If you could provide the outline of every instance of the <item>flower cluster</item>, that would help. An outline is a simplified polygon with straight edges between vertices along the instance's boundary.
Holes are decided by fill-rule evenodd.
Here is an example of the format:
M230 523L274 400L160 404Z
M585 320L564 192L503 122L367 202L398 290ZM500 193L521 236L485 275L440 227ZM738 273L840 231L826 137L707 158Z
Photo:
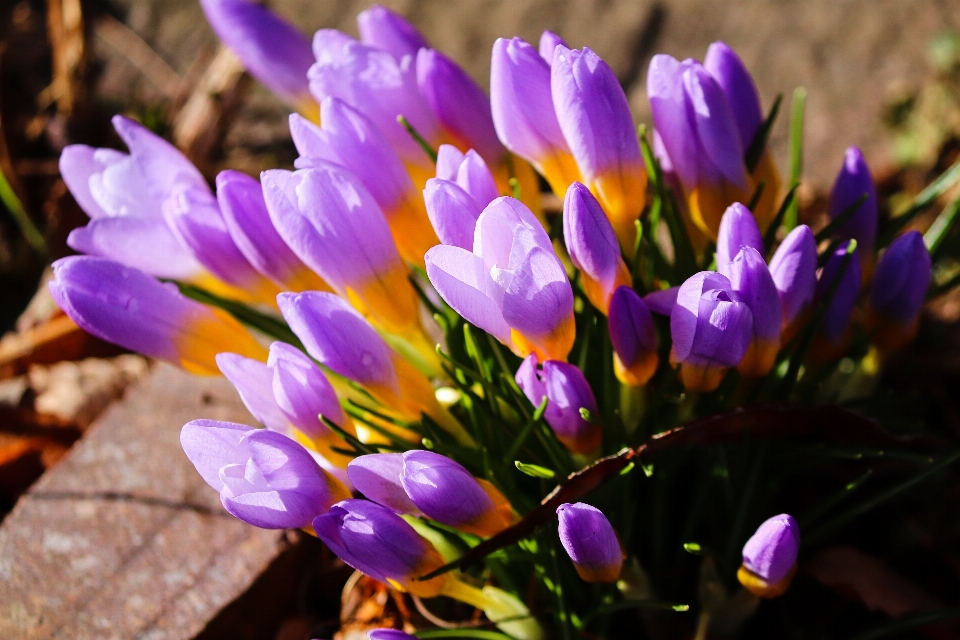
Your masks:
M289 128L299 156L293 170L268 170L257 179L229 170L216 175L214 190L183 154L137 123L118 115L113 123L129 152L72 145L61 156L61 174L91 222L70 234L69 245L84 255L57 261L51 289L61 308L83 328L109 341L202 374L225 374L263 429L206 420L189 422L180 434L184 451L232 515L261 528L305 528L354 569L419 597L446 595L472 604L513 638L543 638L545 631L520 597L527 587L502 566L536 573L555 594L566 579L546 572L557 541L582 581L627 584L641 572L624 510L615 506L617 529L596 505L566 501L555 508L554 533L490 561L498 586L477 587L471 573L451 570L463 549L513 528L544 494L543 482L682 422L683 410L655 426L648 398L680 388L690 417L696 398L787 399L798 375L826 375L854 341L872 341L878 358L911 342L931 277L931 258L919 231L880 242L878 200L868 167L858 149L847 150L829 201L830 224L817 236L806 224L787 229L782 219L796 192L782 193L757 89L739 57L725 43L713 43L702 62L655 55L646 80L655 129L651 143L635 129L626 98L611 68L589 48L573 49L547 31L536 48L516 37L493 44L490 95L400 16L376 5L358 16L359 40L335 30L319 30L311 42L261 5L243 0L200 0L213 28L255 76L295 109ZM796 566L800 528L783 514L764 522L744 546L739 579L751 593L769 598L785 592ZM537 174L563 202L560 216L542 210ZM370 638L408 637L401 632L381 630Z

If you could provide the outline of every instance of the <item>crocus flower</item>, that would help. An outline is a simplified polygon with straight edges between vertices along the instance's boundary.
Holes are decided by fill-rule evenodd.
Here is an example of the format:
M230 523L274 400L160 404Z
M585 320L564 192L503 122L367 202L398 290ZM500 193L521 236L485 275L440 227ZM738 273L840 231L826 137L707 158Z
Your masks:
M832 359L840 354L849 339L851 315L860 292L861 284L861 267L857 255L858 249L855 245L855 241L851 241L852 248L848 245L837 249L830 257L820 275L817 287L816 298L820 303L824 303L827 293L833 288L833 296L826 309L821 328L821 333L826 342L813 350L818 354L818 359ZM841 269L845 262L847 268L841 273ZM852 253L851 259L846 257Z
M251 0L201 0L201 5L211 26L220 40L236 54L247 71L291 107L314 120L318 117L317 104L310 95L307 74L314 60L309 40L296 28L265 7Z
M267 206L276 229L297 256L319 274L338 293L349 300L378 326L389 332L403 336L416 337L420 331L416 293L407 278L408 272L400 257L383 213L370 194L353 174L336 165L318 161L313 168L291 172L279 170L266 171L261 177Z
M381 403L399 414L402 418L413 421L419 420L422 413L426 413L463 443L470 444L472 440L462 427L437 401L431 382L407 360L392 350L372 326L344 300L333 294L320 292L304 292L299 294L287 293L278 295L278 302L282 315L296 335L301 339L308 353L320 363L338 374L363 386Z
M427 41L418 30L401 16L390 10L380 5L374 5L357 15L357 23L362 42L366 44L386 51L399 60L406 56L416 56L419 49L428 47Z
M549 400L543 416L560 441L571 451L578 454L590 454L596 452L602 443L603 433L601 425L585 420L580 409L585 409L593 416L598 416L598 408L592 389L579 368L566 362L547 360L540 369L536 355L531 354L523 361L516 374L516 381L532 404L539 407L545 397Z
M493 119L499 138L510 151L530 162L546 179L556 195L563 194L572 182L581 179L578 167L558 121L551 92L551 77L550 66L531 45L519 38L501 39L494 43L491 67L491 102Z
M614 350L614 371L618 379L624 384L631 386L641 386L647 383L656 371L659 363L659 356L657 352L657 334L651 313L643 299L629 286L621 286L613 294L610 301L608 321L610 339Z
M502 197L492 201L477 220L473 253L457 246L442 245L432 248L426 255L427 274L432 284L447 303L464 318L490 334L522 356L532 353L551 359L565 359L572 347L575 332L572 288L561 263L554 251L548 235L535 217L521 202L509 197Z
M308 527L317 516L326 513L332 504L349 496L349 491L337 480L325 472L301 445L281 434L269 430L255 429L240 424L210 420L195 420L184 425L179 438L185 453L205 481L220 493L222 504L229 513L254 526L271 529Z
M683 186L691 219L702 232L712 238L717 237L722 214L731 203L749 201L751 188L744 163L744 149L737 124L724 91L710 73L694 59L681 62L668 55L653 56L647 78L647 88L655 125L673 170Z
M864 259L872 257L879 221L876 191L872 176L861 151L856 147L850 147L845 151L844 161L833 186L830 197L828 211L830 218L836 218L865 194L867 199L859 205L856 211L836 232L836 237L842 239L855 239Z
M583 181L597 197L610 220L623 247L632 248L636 230L634 224L643 209L645 199L646 177L638 140L625 94L611 68L590 49L572 50L560 45L555 50L551 71L551 90L559 125L578 165Z
M319 538L345 563L368 576L404 589L419 597L431 597L441 594L447 581L453 579L448 573L426 581L416 579L443 566L444 560L431 543L421 536L402 518L386 507L371 501L348 499L333 505L328 512L315 518L312 525Z
M815 236L807 225L799 225L786 236L770 261L769 268L780 297L782 309L782 341L787 342L795 335L799 325L806 321L807 312L814 298L817 279L816 275L818 257Z
M236 246L253 268L284 290L292 291L315 290L330 290L325 282L300 260L289 248L277 232L270 219L260 183L255 179L239 172L227 170L219 173L216 180L218 204L228 231Z
M355 487L368 498L401 513L422 514L439 522L482 537L492 535L506 528L514 519L512 508L504 496L488 482L474 477L462 465L449 458L429 451L415 450L402 453L374 454L357 457L348 466L348 474Z
M313 49L317 61L310 69L308 75L310 90L319 103L329 96L337 97L364 114L378 127L407 165L429 171L431 167L431 160L396 119L402 114L429 143L436 145L440 134L439 124L417 85L415 56L408 55L398 58L388 51L364 44L339 31L321 28L314 36Z
M598 202L586 186L579 182L574 182L566 192L563 210L563 224L564 240L572 262L581 272L583 288L587 297L596 308L606 315L612 294L616 288L632 284L632 277L622 258L616 235Z
M683 283L678 291L676 303L671 312L671 332L673 339L672 362L681 364L680 379L689 391L711 391L717 388L729 368L739 364L748 350L753 334L753 317L749 307L735 291L727 277L715 272L704 271L696 274Z
M429 218L442 244L457 246L470 251L473 245L476 223L484 208L499 196L494 178L479 154L471 150L464 154L452 145L442 145L438 151L437 176L427 181L423 194Z
M91 219L90 223L71 232L67 243L78 252L107 257L159 277L193 280L203 277L204 271L187 247L183 246L166 222L161 207L177 185L185 184L203 190L208 188L200 172L173 146L133 121L121 116L115 116L112 121L116 131L129 148L129 154L109 149L96 149L83 145L72 145L65 148L60 159L60 173L75 199Z
M747 207L739 203L733 203L725 211L721 220L717 239L716 256L717 272L730 277L729 269L734 259L744 246L750 247L758 251L762 255L766 253L763 238L754 216Z
M786 591L796 572L796 562L800 541L799 527L794 518L787 514L781 514L764 521L743 548L743 563L738 572L738 578L742 585L754 595L765 598L772 598L780 596Z
M871 339L885 351L897 350L909 344L915 336L919 325L920 314L931 278L931 259L920 232L912 230L897 238L886 250L877 265L873 280L868 307L868 323L871 329Z
M729 280L733 289L750 309L753 319L751 340L747 351L737 368L742 375L750 377L760 377L769 372L775 363L780 344L782 319L782 309L778 291L768 268L761 254L754 247L743 246L729 267L728 272Z
M193 373L208 375L219 375L214 356L220 352L233 351L255 358L266 358L265 349L231 316L219 309L208 307L183 296L173 283L162 283L145 273L104 258L89 256L75 256L57 260L53 265L54 278L49 283L50 290L59 307L85 331L107 341L138 352L176 364Z
M559 523L559 535L562 545L573 562L578 574L587 582L614 582L618 579L623 563L624 555L618 538L608 519L599 509L584 503L564 503L557 508Z
M437 239L430 226L421 195L399 157L379 129L364 115L340 99L330 97L321 102L321 127L316 126L294 113L290 118L290 128L293 140L300 155L295 164L299 170L321 165L326 161L342 166L357 177L377 203L385 216L398 250L405 261L422 266L424 253L436 243Z

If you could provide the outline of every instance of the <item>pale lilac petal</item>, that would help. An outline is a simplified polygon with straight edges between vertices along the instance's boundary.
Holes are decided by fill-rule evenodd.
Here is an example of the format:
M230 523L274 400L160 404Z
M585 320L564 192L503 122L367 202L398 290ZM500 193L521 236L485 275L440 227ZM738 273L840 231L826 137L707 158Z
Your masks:
M817 245L814 234L807 225L800 225L787 235L775 253L769 264L770 271L780 296L785 322L791 322L814 298L817 280Z
M415 56L419 49L429 46L423 35L411 24L400 15L380 5L374 5L361 13L356 17L361 39L364 43L388 52L398 59L408 56Z
M542 35L539 42L539 54L548 64L552 64L553 59L556 48L559 45L569 48L564 40L557 34L549 30L545 30Z
M692 112L693 121L703 152L718 172L731 183L743 189L747 188L746 175L743 161L744 153L737 124L723 91L707 70L698 64L691 64L684 69L682 78L687 100Z
M782 309L778 291L768 268L761 254L754 247L743 246L729 267L729 279L732 287L750 308L753 318L753 334L760 340L771 342L779 339L782 320Z
M662 144L668 155L672 167L685 185L695 185L699 180L700 151L692 116L688 108L682 77L684 72L684 65L673 57L665 54L658 54L651 59L647 77L647 91L656 130Z
M407 514L419 514L419 510L407 495L401 483L404 463L402 454L398 453L360 455L348 464L347 471L350 479L356 489L368 499L383 505L398 513Z
M220 477L220 468L236 462L236 451L243 436L252 431L251 427L241 424L211 420L195 420L183 425L180 436L180 443L187 457L207 484L219 492L224 487Z
M643 301L652 312L662 315L670 316L676 303L680 286L675 286L664 290L660 290L652 292L643 297Z
M563 226L564 240L572 262L579 269L606 288L612 287L621 263L620 249L617 238L612 227L599 203L586 186L579 182L574 182L568 189L565 197L563 209Z
M269 429L285 434L289 434L289 422L278 406L272 391L273 372L263 362L232 353L221 353L216 356L216 361L220 370L236 389L244 405L257 420Z
M477 152L471 149L465 155L458 169L456 176L456 183L473 197L478 204L484 207L500 196L496 183L487 165Z
M476 222L482 212L482 208L473 197L454 182L433 178L427 181L423 194L429 219L442 244L459 247L471 251L473 244Z
M528 255L525 261L516 272L510 284L506 289L503 300L503 317L507 324L519 332L529 336L548 336L573 312L573 295L571 285L561 264L555 254L536 247Z
M319 415L341 426L345 423L345 415L333 387L319 368L306 354L291 345L276 341L271 346L267 365L272 371L270 387L280 412L298 429L311 437L317 437L329 434L329 429L321 422Z
M726 96L737 123L741 141L744 150L748 149L764 119L759 94L752 78L738 55L725 43L718 41L709 45L704 61L704 66L716 80Z
M442 144L438 150L438 156L436 166L436 178L452 181L456 181L459 169L465 158L465 153L453 145L447 144Z
M716 255L717 272L730 277L729 269L734 259L744 246L752 248L765 255L765 246L761 232L754 216L748 208L740 203L734 203L727 208L721 219L717 242Z

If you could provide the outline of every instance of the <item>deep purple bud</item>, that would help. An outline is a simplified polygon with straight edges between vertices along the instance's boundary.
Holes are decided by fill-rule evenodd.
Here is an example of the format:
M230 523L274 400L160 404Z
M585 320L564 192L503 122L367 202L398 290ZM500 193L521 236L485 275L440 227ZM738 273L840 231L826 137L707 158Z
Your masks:
M746 353L753 334L753 317L749 307L735 291L727 278L717 272L703 271L689 278L679 289L676 304L671 313L671 332L673 339L672 361L682 364L680 376L685 387L692 391L712 391L720 384L728 368L738 365Z
M786 236L770 261L769 268L780 297L782 307L784 340L789 340L793 331L789 328L814 299L817 279L816 275L818 257L815 236L807 225L799 225Z
M569 48L564 40L557 34L546 29L541 36L538 47L540 56L549 64L552 64L556 47L559 45Z
M739 294L751 311L753 319L753 333L748 351L738 366L740 373L749 377L760 377L769 372L775 363L781 342L782 310L779 294L766 263L760 253L752 247L743 246L728 268L729 279L734 291Z
M861 255L872 256L879 220L876 190L872 176L861 151L856 147L849 147L845 153L843 164L834 184L830 197L828 212L831 219L836 218L866 193L867 198L858 208L856 212L836 232L835 237L842 239L856 239Z
M374 5L357 15L357 22L362 42L368 45L382 49L390 53L399 60L405 56L415 56L420 49L429 46L423 35L411 24L400 15L381 5Z
M327 512L331 504L349 495L346 488L321 468L305 448L288 437L270 430L252 429L244 425L210 420L196 420L186 424L181 431L180 440L185 453L205 481L220 493L223 506L234 516L252 525L266 529L298 528L307 526L318 516Z
M747 150L764 120L759 94L751 76L737 54L725 43L718 41L709 46L703 64L717 82L726 96L737 123L743 149Z
M859 295L861 286L861 269L858 257L859 248L854 248L851 258L846 259L849 247L845 246L838 249L830 257L819 278L816 297L822 304L828 291L835 286L834 294L826 310L821 329L828 341L835 347L845 344L852 311ZM840 272L844 261L848 264L841 277ZM835 284L839 276L839 282Z
M781 514L764 521L743 547L743 563L738 573L738 580L754 595L767 598L777 597L786 591L795 571L800 541L799 527L794 518L787 514Z
M764 241L755 217L747 207L740 203L733 203L725 211L721 220L717 241L716 256L717 271L730 278L730 266L743 246L751 247L764 256L765 252Z
M561 361L547 360L539 369L537 356L532 354L523 361L516 374L516 381L533 406L539 406L545 396L548 400L544 417L560 441L571 451L578 454L589 454L596 451L602 443L603 431L599 425L584 419L580 409L585 409L593 416L598 416L598 407L592 390L579 367Z
M878 345L887 350L893 350L901 348L910 342L916 334L920 314L931 279L931 259L921 234L914 229L895 239L886 250L877 265L873 280L869 303L871 337Z
M564 503L557 508L560 540L581 578L588 582L614 582L618 579L623 563L623 554L618 537L606 516L599 509L584 503Z
M415 636L406 633L400 630L392 629L375 629L367 632L368 640L417 640Z
M657 333L650 310L637 293L630 286L621 286L613 294L610 301L608 321L610 339L615 353L614 370L619 380L625 384L632 386L641 386L647 383L656 371L659 361L657 350Z
M417 597L429 597L438 595L449 576L443 575L428 581L417 581L417 577L427 574L444 565L443 559L433 546L400 517L388 508L370 501L349 499L335 504L327 513L316 518L313 522L314 529L321 541L345 563L368 576L386 583L395 582Z

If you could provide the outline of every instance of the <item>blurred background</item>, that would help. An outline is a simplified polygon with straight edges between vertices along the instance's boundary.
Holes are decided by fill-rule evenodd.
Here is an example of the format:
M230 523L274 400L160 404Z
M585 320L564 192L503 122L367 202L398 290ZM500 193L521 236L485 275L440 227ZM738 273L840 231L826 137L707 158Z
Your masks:
M116 410L130 422L149 417L138 432L128 424L129 438L146 438L128 459L115 452L94 452L87 461L69 462L80 477L64 495L86 485L83 474L97 468L98 454L135 464L136 455L163 455L149 440L154 429L176 431L183 422L205 410L206 414L245 415L231 391L216 382L199 382L87 337L57 312L42 283L50 260L70 253L64 241L70 230L86 221L57 174L60 149L75 143L122 148L108 120L115 113L130 115L174 142L211 178L224 167L255 173L267 168L290 167L296 155L287 128L287 108L244 74L231 53L219 47L196 0L4 0L0 6L0 518L14 506L27 488L75 444L128 384L138 380L141 402ZM785 168L790 97L796 87L806 87L805 161L801 201L807 217L816 216L849 144L863 148L883 194L906 200L955 159L960 146L960 0L388 0L382 3L408 17L433 45L465 67L485 87L489 84L489 54L495 38L518 35L535 43L545 28L557 32L573 47L590 46L616 70L638 122L651 123L645 90L646 68L653 54L702 58L710 42L723 39L737 51L752 72L767 110L780 93L785 101L771 139L781 172ZM170 618L194 591L209 565L184 568L187 578L165 575L172 598L159 613L147 615L150 605L115 596L122 609L83 623L102 630L101 637L304 637L304 615L291 613L324 589L332 609L312 615L311 621L326 615L336 619L343 574L325 565L331 573L305 577L303 568L325 552L308 539L256 535L244 538L259 554L210 580L224 589L220 596L193 602L184 620ZM91 599L68 588L75 610L59 601L22 596L27 574L33 586L56 583L60 548L76 559L70 538L48 540L36 533L44 517L58 518L54 498L32 515L26 505L0 527L0 637L53 637L68 627L50 621L50 601L66 610L59 615L86 610ZM960 294L941 297L932 309L926 340L902 373L905 385L926 385L932 397L951 397L960 381ZM362 0L273 0L269 5L306 32L335 27L356 36L355 16L371 3ZM47 558L34 574L12 571L9 556L40 538L38 553ZM80 577L107 566L99 580L113 577L131 558L122 554L109 560L92 553L86 567L73 567ZM378 603L372 616L399 606L371 585L354 585L358 612L371 601ZM274 609L261 607L261 622L249 624L251 594L271 593L290 602ZM960 433L956 399L935 409ZM242 539L221 541L197 557L207 562ZM194 516L212 518L218 506L189 502ZM145 565L137 588L149 601L151 564ZM876 598L870 610L897 610L898 605ZM161 499L152 484L137 485L155 501ZM156 533L156 521L128 524ZM212 544L199 529L196 545ZM163 503L137 505L149 512ZM857 573L870 572L848 558Z

